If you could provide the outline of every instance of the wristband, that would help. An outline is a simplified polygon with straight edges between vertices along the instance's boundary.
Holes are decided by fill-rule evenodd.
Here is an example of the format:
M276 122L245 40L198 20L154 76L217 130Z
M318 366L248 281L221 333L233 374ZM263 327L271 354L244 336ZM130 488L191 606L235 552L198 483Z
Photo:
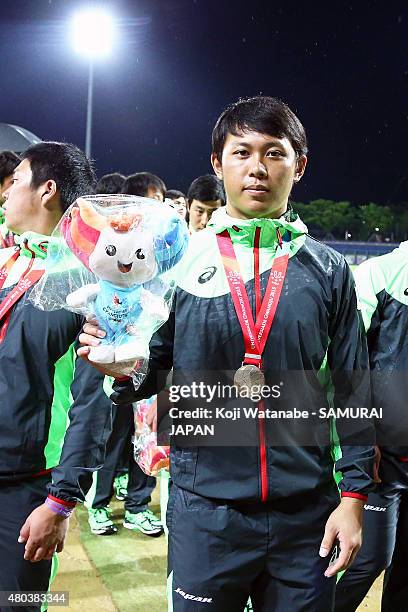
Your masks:
M353 492L347 492L343 491L341 494L341 497L344 498L353 498L366 502L368 499L368 495L364 494L357 493Z
M74 511L74 507L68 507L64 505L50 499L51 498L46 498L45 503L51 511L65 518L69 518L73 512Z

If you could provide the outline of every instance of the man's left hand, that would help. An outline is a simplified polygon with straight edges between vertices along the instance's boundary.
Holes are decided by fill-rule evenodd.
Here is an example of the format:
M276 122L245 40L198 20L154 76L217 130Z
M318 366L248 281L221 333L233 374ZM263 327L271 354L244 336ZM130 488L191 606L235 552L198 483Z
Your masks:
M55 552L62 552L64 545L65 537L68 529L69 519L58 515L48 508L46 504L42 504L31 513L26 520L20 531L20 535L18 539L20 543L26 543L25 548L24 559L29 561L36 562L46 559L50 560Z
M329 555L337 539L340 546L340 552L339 556L332 565L331 564L323 574L327 577L331 577L340 571L347 569L352 563L361 546L362 541L363 501L349 497L343 497L339 505L328 518L325 529L325 533L321 544L319 553L321 557L325 557Z

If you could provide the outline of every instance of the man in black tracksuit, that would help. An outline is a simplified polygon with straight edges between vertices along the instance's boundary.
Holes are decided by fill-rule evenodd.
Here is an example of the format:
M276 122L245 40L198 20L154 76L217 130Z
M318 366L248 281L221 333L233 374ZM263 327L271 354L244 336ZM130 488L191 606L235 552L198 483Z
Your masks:
M375 492L370 493L364 512L364 540L363 545L352 566L341 578L336 589L336 612L354 612L360 604L376 578L386 569L381 608L382 612L406 612L408 599L407 565L408 561L408 427L407 408L408 386L407 374L408 366L408 242L404 242L390 253L363 263L355 272L357 286L367 333L372 379L373 406L382 407L382 418L376 421L377 442L381 456L379 471L380 482Z
M309 237L303 223L287 209L290 190L305 172L307 146L303 126L286 105L274 98L259 97L235 103L222 114L213 132L213 168L224 183L228 205L214 213L208 227L192 237L189 251L181 263L171 319L151 338L148 376L136 393L130 381L116 381L112 398L117 405L149 396L164 387L167 372L173 367L173 391L197 381L211 382L228 380L228 372L235 372L237 383L250 372L270 388L281 381L290 399L286 405L310 411L310 420L258 419L216 421L213 426L222 433L214 446L209 438L174 436L171 452L171 490L167 516L169 529L169 608L178 611L242 611L250 595L255 610L329 612L334 604L335 573L351 564L360 544L362 506L372 485L371 472L373 455L371 422L338 420L334 431L328 419L319 418L318 407L328 407L327 384L332 379L335 407L365 406L369 395L367 350L351 273L342 256ZM277 308L265 346L256 343L244 297L247 293L251 313L263 313L259 320L271 323L270 313ZM333 474L332 437L340 439L342 456L336 464L341 473L341 503ZM84 345L98 343L96 326L88 323L79 339ZM341 544L340 558L328 567L336 538ZM228 408L236 407L236 399L217 398ZM265 398L263 406L272 410L277 402ZM206 406L204 397L198 398L196 407ZM89 349L85 346L78 351L85 358ZM254 329L257 338L262 337L261 326ZM265 311L262 297L269 296ZM261 361L262 366L246 367ZM239 292L234 292L240 277ZM248 350L250 341L256 350Z
M46 312L36 309L29 300L31 290L43 271L49 237L64 210L77 196L92 192L94 176L90 163L82 152L72 145L57 143L42 143L26 150L22 163L15 170L13 186L6 192L5 214L8 227L19 234L19 246L0 250L0 558L0 591L47 591L56 569L54 553L62 550L68 525L68 516L78 500L82 500L92 482L92 473L103 461L104 448L111 424L111 405L102 388L103 376L80 360L75 360L75 341L83 321L82 317L65 310ZM11 601L0 605L1 612L14 609ZM41 603L25 605L25 610L40 610Z

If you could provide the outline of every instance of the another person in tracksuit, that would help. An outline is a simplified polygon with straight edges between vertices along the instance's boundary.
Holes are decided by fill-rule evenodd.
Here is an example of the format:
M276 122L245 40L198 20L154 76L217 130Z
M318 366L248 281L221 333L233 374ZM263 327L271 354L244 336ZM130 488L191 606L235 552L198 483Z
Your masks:
M367 334L372 374L373 405L382 408L383 417L377 421L377 441L381 455L379 475L381 481L375 492L371 493L365 506L363 545L352 566L341 578L336 588L336 612L353 612L359 605L377 577L386 569L381 608L383 612L404 612L408 605L408 468L408 425L407 408L408 386L407 372L408 368L408 241L390 253L367 261L360 265L355 274Z
M102 388L103 377L93 368L76 358L74 345L84 318L65 310L46 312L36 309L29 301L30 291L43 272L49 237L66 208L79 196L93 192L94 176L89 160L75 145L44 142L29 148L23 155L23 160L14 171L13 182L5 194L5 221L10 230L18 234L18 246L0 249L0 576L0 591L47 591L56 567L56 556L63 548L70 515L78 500L82 500L92 481L92 473L102 462L104 449L111 422L111 405ZM23 606L28 611L41 609L41 603ZM16 609L11 602L7 606L0 604L1 612Z
M93 485L88 494L86 500L88 508L88 520L92 533L96 535L111 535L117 533L117 528L110 516L109 504L112 496L115 478L119 466L125 467L127 475L126 489L122 493L124 501L125 514L123 525L128 529L139 531L148 536L160 536L163 532L163 527L161 522L147 505L151 502L151 495L156 485L156 478L145 474L134 459L133 438L135 430L133 404L124 406L113 406L112 430L107 442L105 456L102 467L94 473Z
M343 474L340 482L341 500L333 475L333 461L329 422L311 415L317 406L328 406L324 379L332 378L335 406L366 406L370 388L367 380L368 354L352 276L343 256L308 236L306 227L288 207L289 193L305 172L307 147L304 127L290 109L277 98L257 97L237 102L223 112L213 131L212 163L217 176L224 182L228 205L214 212L207 228L191 236L189 251L181 262L172 315L151 339L149 373L137 393L130 381L116 381L112 399L117 405L155 394L164 386L167 372L173 367L173 385L188 384L197 370L201 381L230 381L228 371L239 372L237 385L249 371L271 388L279 380L286 381L288 394L297 394L297 407L310 411L310 421L271 420L268 430L264 419L243 422L250 441L237 447L232 440L240 433L232 420L224 423L225 441L213 447L208 440L175 438L171 450L171 475L173 482L168 508L169 544L169 607L176 611L242 611L250 595L255 610L327 612L334 606L335 573L349 566L360 546L363 505L372 486L371 472L373 460L372 423L336 421L336 429L343 451L336 468ZM253 313L270 322L271 302L277 312L264 347L255 338L244 299L246 293ZM79 340L85 345L77 353L86 358L90 345L97 344L98 326L88 322ZM340 557L329 565L336 538L340 543ZM279 302L271 297L277 283L281 291ZM242 300L237 302L234 282L239 287ZM261 294L269 295L264 311ZM306 378L310 386L297 386ZM265 399L266 408L277 405ZM249 340L256 350L247 350ZM235 403L226 399L224 407ZM299 442L298 430L305 435ZM278 443L267 442L268 435Z

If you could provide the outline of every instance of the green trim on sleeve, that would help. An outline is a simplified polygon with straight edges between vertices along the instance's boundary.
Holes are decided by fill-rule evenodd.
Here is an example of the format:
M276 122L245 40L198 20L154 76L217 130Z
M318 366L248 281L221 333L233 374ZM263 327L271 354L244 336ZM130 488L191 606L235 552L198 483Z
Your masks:
M65 435L69 422L68 412L73 401L70 388L74 376L76 355L73 343L68 350L55 364L54 385L54 393L53 402L51 410L51 420L49 429L48 440L44 450L46 461L46 468L52 468L59 464L62 449Z
M105 376L104 378L103 385L103 390L109 399L113 392L113 388L114 378L109 376Z
M342 456L342 451L339 437L337 432L335 419L331 418L329 423L330 433L330 438L331 454L333 462L333 477L337 486L338 487L343 477L342 471L336 471L335 464ZM330 369L327 360L327 350L317 375L319 382L326 391L328 403L330 408L334 407L334 388L332 383Z
M92 475L92 484L88 492L85 497L85 501L84 504L86 508L93 508L93 504L96 496L96 491L98 483L98 470L95 470Z

